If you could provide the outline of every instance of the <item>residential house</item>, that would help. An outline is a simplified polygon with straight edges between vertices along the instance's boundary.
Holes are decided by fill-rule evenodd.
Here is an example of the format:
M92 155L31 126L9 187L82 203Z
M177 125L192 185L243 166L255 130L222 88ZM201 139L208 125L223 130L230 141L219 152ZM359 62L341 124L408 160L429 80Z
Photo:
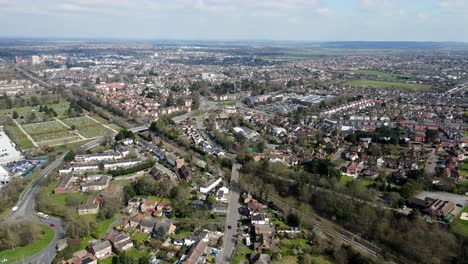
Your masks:
M124 232L115 232L115 233L107 235L105 239L110 241L113 247L116 252L120 252L125 251L130 249L134 246L133 242L128 234Z
M112 253L112 247L111 243L107 240L103 241L102 241L90 247L91 251L97 259L102 259L111 255Z
M167 236L174 234L176 227L169 219L165 218L164 218L160 220L155 224L152 236L155 237L159 236L160 234L158 233L162 230L166 231L164 235Z
M104 202L102 197L89 197L83 204L79 205L77 210L79 215L96 214L100 211L99 210L102 206L103 202Z
M145 200L147 201L143 201L140 206L140 210L143 212L150 213L150 214L154 212L156 210L157 202L155 201Z
M68 174L63 177L62 178L58 186L53 190L54 194L61 194L69 192L71 187L72 183L76 181L76 179L72 174Z
M211 192L216 186L222 182L222 178L220 177L216 178L214 178L209 181L203 186L200 187L200 192L207 194Z
M145 216L140 214L136 214L138 215L133 216L129 221L130 226L133 227L137 227L139 226L141 221L143 220Z
M62 262L64 264L97 264L97 260L92 254L85 250L81 250L79 251L74 253L72 258Z
M193 179L192 172L184 163L179 170L179 173L182 179L187 180L185 181L189 182Z
M84 192L100 191L105 189L108 188L108 187L111 177L102 175L92 175L94 176L89 176L86 181L84 181L81 185L81 191Z
M146 216L141 220L140 225L140 231L141 231L148 234L152 232L157 220L157 219L151 216Z
M204 254L205 251L207 247L207 243L203 240L199 240L194 244L193 244L188 253L186 258L182 262L182 264L196 264L200 263L200 260ZM205 261L201 262L204 263L204 262Z

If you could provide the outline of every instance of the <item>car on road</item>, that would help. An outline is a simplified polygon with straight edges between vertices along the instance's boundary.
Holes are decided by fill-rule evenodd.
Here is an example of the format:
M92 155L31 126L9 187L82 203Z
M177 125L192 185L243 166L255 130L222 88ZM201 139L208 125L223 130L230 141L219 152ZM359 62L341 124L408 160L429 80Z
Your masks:
M48 225L51 227L54 228L55 226L56 225L52 223Z
M231 229L233 227L230 225L228 225L228 229Z
M14 212L17 211L18 207L19 206L16 206L12 208L13 213Z

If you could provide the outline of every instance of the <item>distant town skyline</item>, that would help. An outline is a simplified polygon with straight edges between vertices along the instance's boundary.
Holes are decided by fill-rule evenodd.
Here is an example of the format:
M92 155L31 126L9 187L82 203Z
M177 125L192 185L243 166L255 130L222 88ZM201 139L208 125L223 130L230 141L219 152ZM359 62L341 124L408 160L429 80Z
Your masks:
M158 0L45 0L41 1L23 0L0 0L0 22L3 26L0 30L0 36L5 37L101 38L128 39L179 39L214 40L284 40L307 41L443 41L468 42L466 26L468 22L468 1L460 0L305 0L175 0L168 1Z

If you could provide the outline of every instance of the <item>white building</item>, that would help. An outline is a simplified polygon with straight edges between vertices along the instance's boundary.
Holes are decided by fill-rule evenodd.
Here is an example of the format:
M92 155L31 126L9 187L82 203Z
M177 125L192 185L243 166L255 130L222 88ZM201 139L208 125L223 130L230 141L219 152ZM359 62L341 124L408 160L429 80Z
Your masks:
M222 178L220 177L216 178L215 178L206 183L205 186L200 187L200 192L206 194L212 191L216 186L222 182Z

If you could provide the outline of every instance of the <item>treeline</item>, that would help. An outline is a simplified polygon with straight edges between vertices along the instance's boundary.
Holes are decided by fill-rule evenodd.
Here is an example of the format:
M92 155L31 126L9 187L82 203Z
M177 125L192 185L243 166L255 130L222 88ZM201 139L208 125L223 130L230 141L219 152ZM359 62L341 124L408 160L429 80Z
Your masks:
M429 224L416 215L409 218L397 214L391 211L378 208L362 203L358 203L352 199L345 199L328 192L317 191L313 192L308 202L320 215L330 219L333 219L342 226L355 233L359 233L364 238L373 241L377 241L384 245L393 252L400 254L416 263L462 263L463 259L456 259L458 247L456 238L448 232L440 228L438 224Z
M370 241L376 241L385 247L382 253L386 256L385 251L389 250L397 255L401 255L415 263L463 263L463 259L456 254L461 251L456 238L437 224L427 224L416 212L407 217L386 209L372 206L361 200L371 200L376 196L371 189L363 188L357 181L345 186L339 183L335 177L328 177L326 170L321 168L325 163L317 162L316 166L308 165L316 168L316 173L320 171L322 175L310 173L306 171L288 169L277 164L247 162L241 169L243 184L252 184L258 187L262 194L277 193L282 197L295 199L299 203L308 204L320 215L325 218L332 219L340 225ZM314 187L322 187L326 189L318 189ZM337 194L344 193L347 197ZM401 198L396 197L396 202Z
M15 222L5 222L0 225L0 251L5 250L11 249L17 247L22 247L27 245L31 243L40 236L42 232L40 227L38 224L31 221L17 221Z
M90 95L88 92L78 89L71 89L73 95L68 95L72 100L74 96L78 99L77 103L86 110L94 112L99 115L113 123L114 123L121 127L125 127L127 128L132 126L126 121L131 119L130 115L121 109L110 104L103 104L100 99Z
M22 96L8 96L5 94L0 97L0 109L11 109L17 107L23 107L28 106L35 107L41 104L58 104L61 100L61 96L57 95L44 95Z
M354 133L347 136L346 136L345 140L352 143L357 143L362 138L371 138L373 143L374 142L395 144L399 144L400 135L400 131L398 127L394 128L391 128L383 126L373 131L364 131L358 130L354 132ZM382 139L385 138L390 138L390 140L389 141Z
M166 197L170 194L171 186L172 188L170 181L167 180L161 181L156 180L150 177L143 177L135 181L130 185L125 186L123 190L124 194L124 200L127 201L132 198L136 196L153 196Z
M13 207L17 202L19 198L27 183L28 182L21 177L14 177L9 184L8 184L4 186L0 189L0 213L4 211L9 208Z
M110 170L107 172L113 176L113 177L130 174L150 168L154 166L156 162L153 160L147 160L135 166L123 169L114 170Z
M159 134L171 140L177 140L179 136L179 134L176 129L173 120L166 116L162 116L156 121L152 122L149 129L153 132L157 134Z

